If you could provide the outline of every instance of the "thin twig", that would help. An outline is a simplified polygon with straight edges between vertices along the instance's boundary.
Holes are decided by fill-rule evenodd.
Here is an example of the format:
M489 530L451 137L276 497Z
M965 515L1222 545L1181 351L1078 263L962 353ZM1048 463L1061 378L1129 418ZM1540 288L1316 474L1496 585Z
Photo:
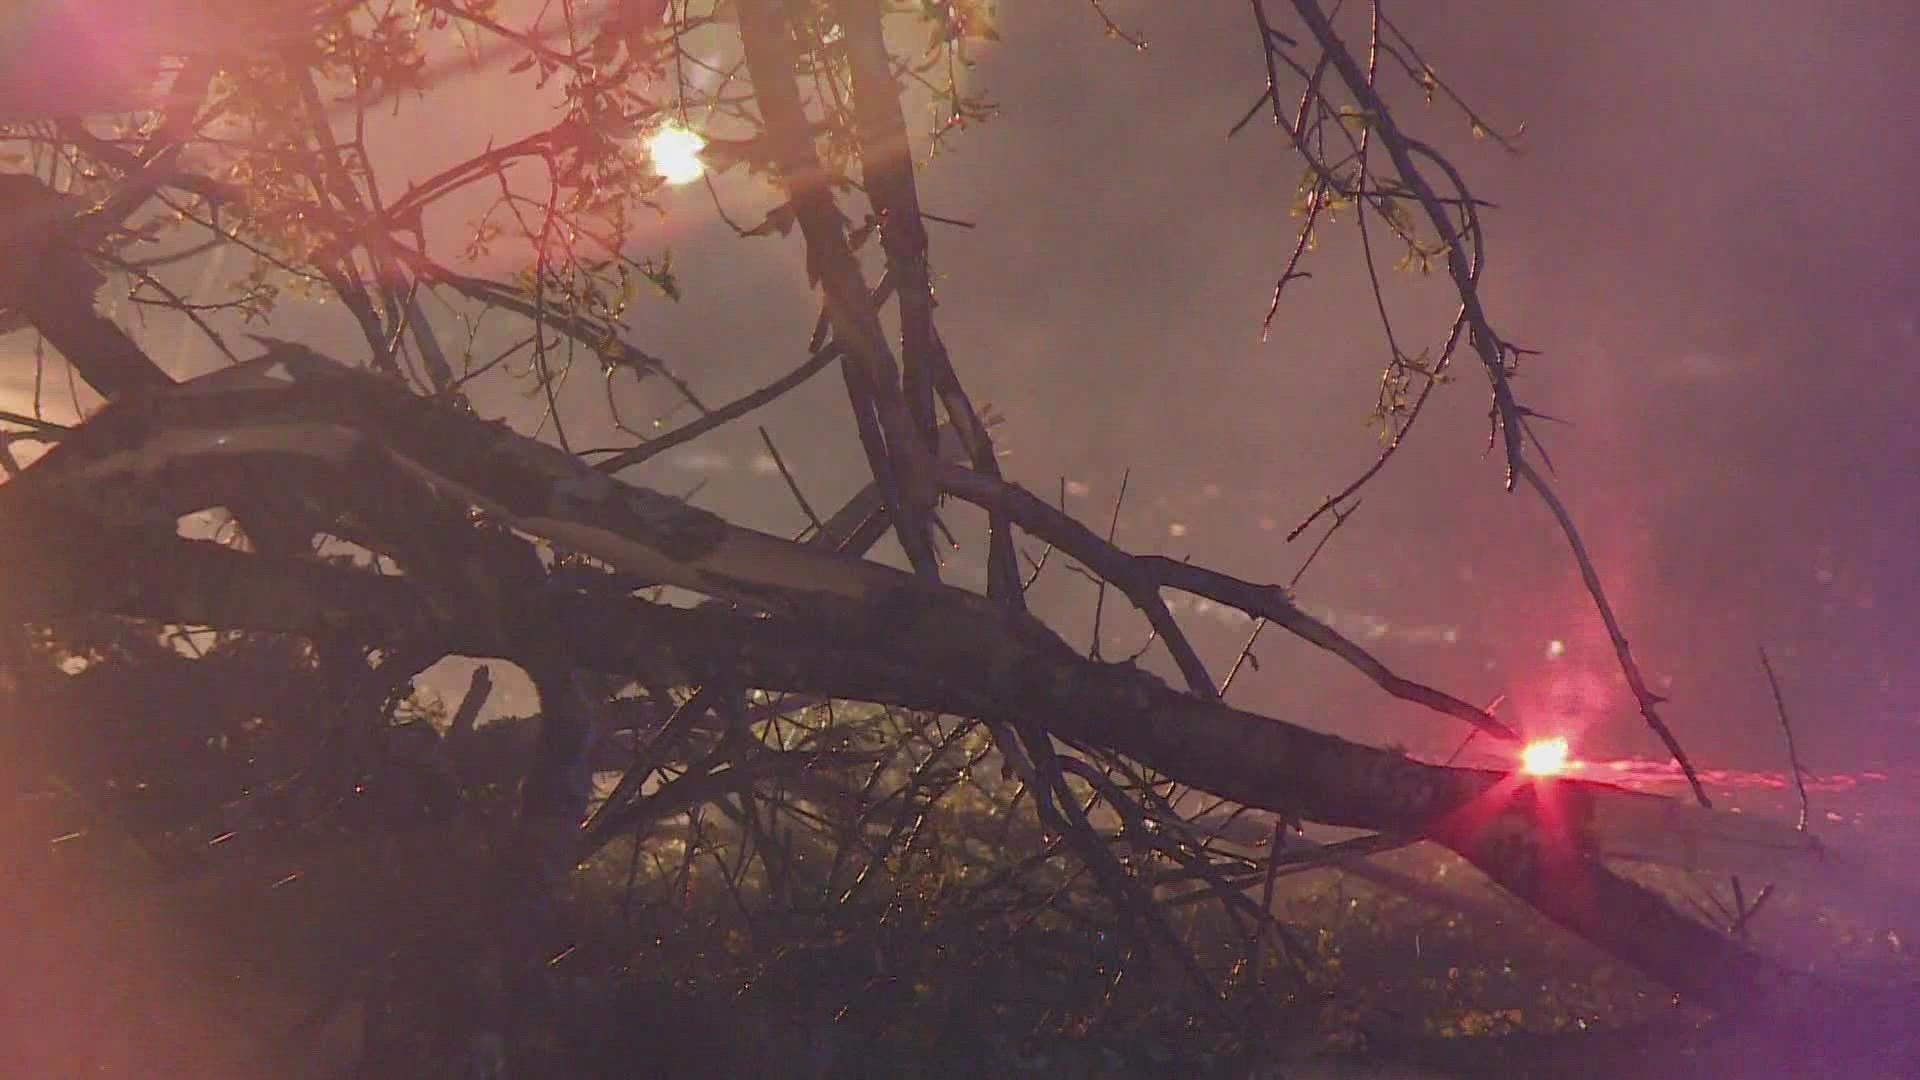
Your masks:
M767 430L764 426L759 426L757 430L780 475L785 481L794 499L816 533L824 531L825 526L811 506L792 475Z
M1255 670L1259 670L1259 663L1253 653L1254 647L1269 621L1264 615L1256 618L1253 629L1221 683L1220 689L1221 695L1225 696L1244 665L1251 663Z
M612 457L593 466L601 472L612 474L641 463L667 450L690 441L767 405L801 385L845 355L838 341L821 342L824 332L817 327L810 357L785 375L733 401L707 412L698 419L636 447L617 449L593 449L582 453L613 453ZM892 278L883 277L872 292L872 301L876 306L884 303L892 292Z
M1287 588L1290 592L1295 589L1315 560L1341 526L1356 513L1360 505L1357 501L1343 512L1335 510L1335 520L1314 547L1289 581Z
M1796 827L1803 832L1809 828L1810 802L1804 782L1805 770L1798 757L1789 718L1778 679L1765 649L1763 645L1757 650L1770 687L1783 733L1787 752L1797 791L1799 803L1799 813Z
M1309 553L1288 583L1287 590L1292 592L1337 530L1356 512L1359 506L1358 501L1344 512L1335 511L1335 520ZM1251 663L1256 671L1259 665L1252 652L1254 646L1269 621L1265 616L1257 617L1253 630L1221 685L1221 692L1223 696L1244 663Z
M1749 910L1746 903L1744 889L1739 875L1730 875L1730 885L1733 895L1735 916L1730 930L1743 942L1748 940L1748 918Z
M1053 544L1047 543L1038 560L1029 559L1032 568L1030 574L1022 583L1022 592L1029 590L1037 581L1055 549ZM1066 480L1063 475L1059 481L1059 492L1058 497L1060 509L1064 514L1067 494Z
M1089 655L1091 659L1099 660L1101 656L1100 645L1104 599L1107 583L1106 577L1100 576L1098 581ZM1117 531L1117 522L1130 480L1130 468L1123 471L1123 478L1112 507L1106 541L1109 545L1113 544Z
M1697 773L1678 741L1657 711L1657 705L1664 700L1648 688L1600 582L1597 570L1568 511L1551 487L1526 460L1515 461L1515 472L1532 487L1552 512L1569 544L1585 585L1601 617L1619 663L1639 706L1643 719L1661 740L1681 768L1700 806L1711 809L1711 802Z
M1124 30L1108 15L1101 0L1088 0L1089 5L1100 19L1108 36L1122 41L1134 48L1136 52L1144 52L1148 47L1148 42L1144 35Z

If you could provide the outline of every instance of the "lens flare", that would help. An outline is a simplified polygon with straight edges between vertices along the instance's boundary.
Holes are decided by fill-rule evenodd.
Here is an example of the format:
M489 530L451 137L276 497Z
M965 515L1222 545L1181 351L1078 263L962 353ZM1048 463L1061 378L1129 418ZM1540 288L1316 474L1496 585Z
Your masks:
M1569 767L1569 747L1567 739L1562 736L1528 742L1521 752L1521 767L1524 772L1536 776L1548 776L1560 774Z
M656 172L670 185L682 185L698 179L705 173L705 166L699 155L707 142L697 133L678 126L667 125L648 138L646 147Z

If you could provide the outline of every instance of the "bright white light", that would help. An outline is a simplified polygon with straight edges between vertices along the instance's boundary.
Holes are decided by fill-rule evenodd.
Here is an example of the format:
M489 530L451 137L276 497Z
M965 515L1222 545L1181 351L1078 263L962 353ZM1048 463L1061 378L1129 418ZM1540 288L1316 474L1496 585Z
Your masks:
M1538 776L1549 776L1564 772L1568 767L1569 747L1567 739L1562 736L1548 739L1537 740L1526 745L1521 753L1521 767L1524 772Z
M1546 657L1549 659L1557 659L1563 656L1567 650L1564 641L1557 639L1553 639L1548 642L1546 649Z
M699 155L706 144L705 140L695 132L668 124L648 138L646 148L656 171L669 185L681 185L697 180L704 174L705 166Z

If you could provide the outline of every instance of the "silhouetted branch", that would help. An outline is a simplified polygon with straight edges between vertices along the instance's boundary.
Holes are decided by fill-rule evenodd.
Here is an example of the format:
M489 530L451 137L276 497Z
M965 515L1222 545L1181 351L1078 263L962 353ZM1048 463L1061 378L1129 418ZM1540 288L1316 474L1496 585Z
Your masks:
M1496 334L1483 309L1477 283L1484 266L1483 233L1463 177L1443 156L1403 132L1316 0L1292 0L1292 5L1367 115L1367 132L1378 135L1405 187L1415 196L1447 255L1447 269L1461 302L1468 341L1481 360L1492 388L1495 430L1504 435L1509 489L1519 477L1527 480L1551 510L1573 550L1584 581L1609 634L1617 658L1645 720L1680 765L1700 805L1712 805L1694 769L1656 708L1662 699L1648 690L1572 519L1545 479L1524 460L1522 409L1515 400L1509 378L1508 357L1515 350ZM1455 203L1464 225L1456 227L1444 204L1415 162L1420 157L1441 171L1462 201ZM1262 0L1254 0L1257 13Z
M1017 485L992 481L966 469L948 467L940 474L944 488L970 502L1001 505L1017 525L1078 560L1101 579L1112 583L1145 609L1157 601L1157 590L1167 586L1201 596L1279 625L1297 636L1342 658L1392 695L1466 721L1505 741L1517 741L1518 735L1483 710L1433 688L1400 677L1360 647L1294 605L1281 586L1259 585L1164 556L1143 556L1127 553Z
M796 368L770 383L735 400L703 414L699 419L633 448L613 451L613 456L594 466L602 472L613 474L738 419L779 398L802 384L846 354L837 342L816 343L812 344L810 357ZM885 303L893 288L891 276L883 276L873 291L871 299L875 306Z
M1797 826L1802 832L1808 829L1810 815L1810 804L1804 780L1806 770L1798 758L1793 735L1781 688L1765 648L1759 647L1759 656L1770 687L1781 727L1798 797L1799 807Z
M1640 708L1643 719L1661 740L1681 768L1698 802L1705 808L1712 805L1697 774L1678 741L1659 715L1656 705L1664 700L1648 688L1600 583L1598 573L1568 512L1550 486L1525 459L1516 462L1516 471L1541 497L1555 517L1568 541L1585 585L1597 608L1624 674Z
M901 387L900 374L845 233L844 218L834 202L826 174L813 145L810 125L796 87L792 37L786 8L773 0L741 0L738 6L741 43L772 152L806 243L808 276L822 287L836 340L848 354L843 369L871 468L886 497L896 533L916 572L932 581L939 577L928 528L934 500L931 431L919 429Z

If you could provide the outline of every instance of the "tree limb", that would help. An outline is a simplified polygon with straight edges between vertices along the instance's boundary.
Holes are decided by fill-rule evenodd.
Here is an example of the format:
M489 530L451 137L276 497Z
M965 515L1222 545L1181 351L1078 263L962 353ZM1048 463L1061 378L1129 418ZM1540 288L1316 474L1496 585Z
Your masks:
M774 0L741 0L739 7L741 41L757 99L794 214L805 237L809 278L821 285L836 341L848 352L843 368L871 467L886 493L896 533L916 572L931 580L939 576L928 530L934 500L930 432L919 431L902 390L899 371L845 232L845 221L834 202L827 175L812 144L811 128L796 86L792 36L784 5Z

